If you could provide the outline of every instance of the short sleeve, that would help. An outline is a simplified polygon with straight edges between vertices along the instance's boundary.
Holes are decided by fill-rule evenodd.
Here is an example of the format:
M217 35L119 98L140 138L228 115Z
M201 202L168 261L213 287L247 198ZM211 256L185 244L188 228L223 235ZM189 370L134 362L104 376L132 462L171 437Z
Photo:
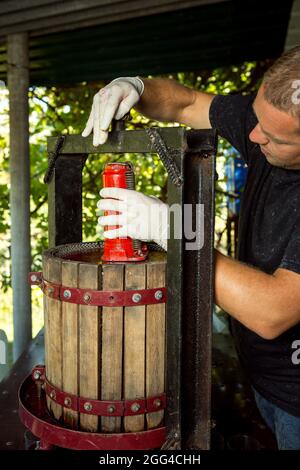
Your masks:
M211 126L217 130L220 136L226 139L241 155L247 164L249 161L249 154L254 145L249 139L249 134L258 122L253 111L252 105L256 95L217 95L212 101L210 108L209 115Z
M300 225L294 230L290 239L279 267L290 270L296 273L300 274Z

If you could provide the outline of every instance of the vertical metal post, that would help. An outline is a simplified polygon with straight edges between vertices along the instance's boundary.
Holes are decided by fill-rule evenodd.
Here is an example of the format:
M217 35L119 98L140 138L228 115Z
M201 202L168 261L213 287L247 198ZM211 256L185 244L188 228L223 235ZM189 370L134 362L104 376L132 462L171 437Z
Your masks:
M167 278L168 300L166 308L166 357L167 361L166 380L167 410L166 421L167 435L169 442L167 442L167 448L174 449L182 449L181 420L182 413L181 408L181 381L182 359L182 303L183 281L183 246L182 239L174 239L174 225L175 221L171 214L170 221L170 239L168 240L167 261ZM169 177L168 182L168 203L171 208L173 204L183 207L183 186L175 186ZM183 174L183 157L184 137L182 133L182 147L180 152L173 157L182 176Z
M213 283L214 278L213 259L214 233L214 188L215 170L214 159L215 151L213 133L211 139L211 148L207 153L204 149L192 152L187 152L185 156L184 173L185 186L184 191L184 203L193 205L193 231L202 229L196 225L196 210L198 214L203 210L204 220L198 219L203 224L203 243L194 249L184 251L183 290L182 341L182 420L183 448L205 450L210 448L211 414L211 367L212 333ZM188 240L184 241L185 248Z
M167 316L167 407L166 425L169 441L166 447L180 449L210 449L211 382L211 335L213 296L214 195L215 159L217 144L216 132L211 130L189 131L183 134L178 131L181 138L181 144L174 156L178 168L183 176L184 186L176 186L168 179L168 205L176 204L182 207L182 225L184 235L184 219L186 215L186 204L193 208L193 231L197 230L197 236L202 229L204 244L189 251L186 246L192 241L185 239L174 239L173 221L171 216L171 226L167 257L168 269L167 285L168 289ZM200 221L203 227L196 226L196 210L200 212L200 205L203 205L204 224Z
M30 171L29 146L28 99L29 75L28 42L28 37L26 33L8 35L7 42L8 65L9 112L10 122L10 198L11 228L11 264L13 299L13 314L14 332L13 355L15 360L19 357L31 339L32 333L31 306L31 298L30 287L27 281L27 275L31 267L30 236Z
M48 196L49 224L49 247L67 243L76 243L82 241L82 171L86 156L77 154L69 155L60 155L56 161L54 173L50 182Z

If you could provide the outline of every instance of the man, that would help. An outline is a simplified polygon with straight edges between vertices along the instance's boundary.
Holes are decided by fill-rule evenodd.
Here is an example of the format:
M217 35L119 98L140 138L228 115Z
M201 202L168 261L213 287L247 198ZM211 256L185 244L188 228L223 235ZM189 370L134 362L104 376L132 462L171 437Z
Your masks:
M296 353L300 345L300 45L285 54L268 70L256 96L215 96L187 88L171 80L155 79L151 80L129 77L116 79L98 92L94 98L93 107L83 137L94 132L93 143L97 145L105 142L112 117L119 119L134 106L143 114L153 119L183 123L196 129L213 127L239 151L248 165L248 176L243 196L240 222L238 262L215 251L215 302L232 316L232 329L240 359L253 385L257 404L265 420L276 436L279 449L300 449L300 372L299 357ZM136 223L130 228L130 220L145 221L145 210L135 210L136 206L156 205L161 210L162 202L138 193L125 190L103 189L100 194L104 197L120 199L122 214L102 217L98 221L103 225L121 225L120 229L108 231L104 236L113 237L127 234L133 238L154 239L166 247L166 223ZM115 200L111 199L100 200L99 208L107 210L116 210ZM129 214L128 226L125 218L125 213Z

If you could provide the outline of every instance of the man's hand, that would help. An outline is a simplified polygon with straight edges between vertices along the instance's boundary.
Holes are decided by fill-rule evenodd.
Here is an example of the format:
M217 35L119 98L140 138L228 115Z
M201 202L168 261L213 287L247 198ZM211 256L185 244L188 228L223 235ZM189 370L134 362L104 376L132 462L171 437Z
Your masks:
M144 85L142 80L137 77L122 77L114 80L102 89L94 96L92 108L90 115L85 128L81 135L86 138L93 130L93 145L97 146L106 142L108 135L108 130L112 120L114 118L118 120L125 116L139 100L144 90Z
M108 238L127 237L147 241L152 240L167 250L168 229L168 214L169 210L168 205L164 203L154 196L147 196L137 191L133 190L112 187L112 188L107 187L100 190L100 196L106 199L100 199L97 205L100 210L107 211L117 211L118 213L99 217L98 221L100 225L107 226L118 226L118 228L111 229L104 231L104 237Z

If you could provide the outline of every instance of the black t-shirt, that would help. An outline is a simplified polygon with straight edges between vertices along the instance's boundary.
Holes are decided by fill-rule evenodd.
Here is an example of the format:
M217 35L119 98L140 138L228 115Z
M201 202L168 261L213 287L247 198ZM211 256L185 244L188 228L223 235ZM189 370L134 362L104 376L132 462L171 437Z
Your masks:
M230 96L217 95L213 100L210 109L210 122L213 127L240 152L248 166L248 174L242 200L239 228L239 240L238 259L256 267L270 275L279 267L293 271L300 274L300 170L287 170L270 165L258 145L250 141L249 134L257 123L252 107L255 96L234 95ZM300 323L273 340L265 340L247 328L236 320L231 319L231 327L240 359L254 388L266 398L285 411L296 416L300 416L300 366L291 359L296 350L292 348L294 340L300 340Z

